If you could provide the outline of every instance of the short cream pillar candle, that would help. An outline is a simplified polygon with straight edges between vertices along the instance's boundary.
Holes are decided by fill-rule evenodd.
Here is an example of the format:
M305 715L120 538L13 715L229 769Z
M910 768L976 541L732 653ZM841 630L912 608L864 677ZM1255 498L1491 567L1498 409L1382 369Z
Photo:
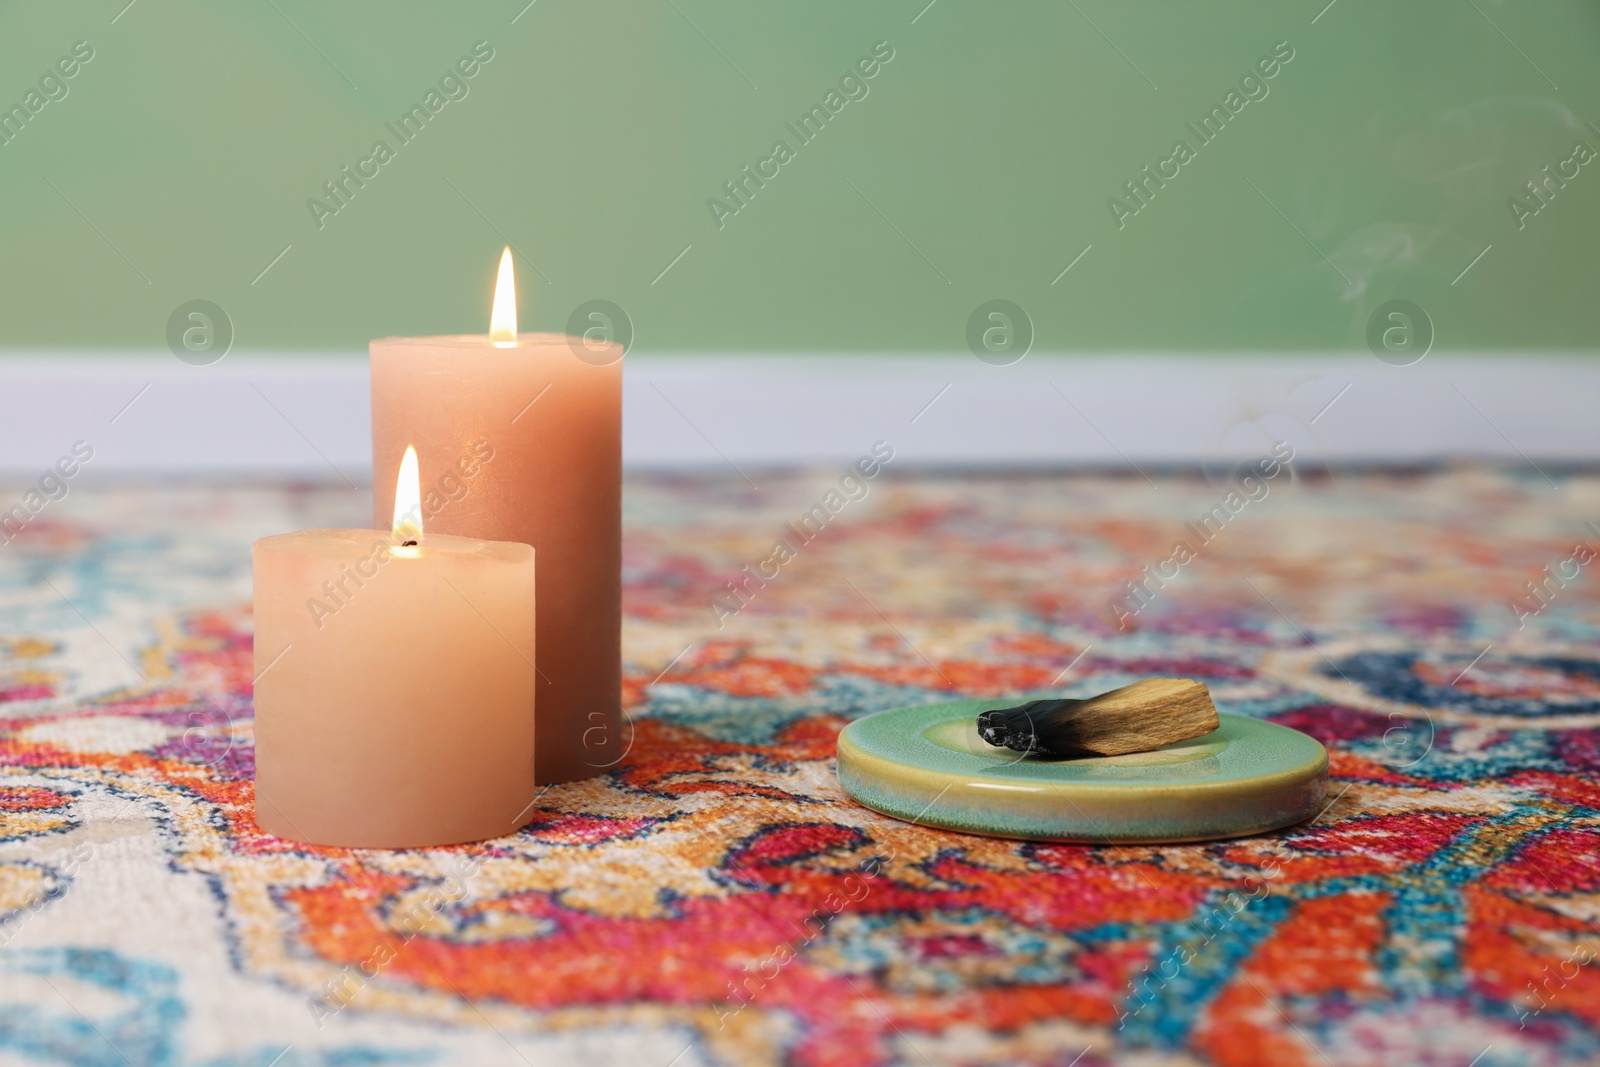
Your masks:
M526 822L534 801L535 550L527 544L428 534L408 545L378 530L316 530L264 538L254 543L256 808L259 827L277 836L324 845L363 847L420 847L486 839L511 833Z

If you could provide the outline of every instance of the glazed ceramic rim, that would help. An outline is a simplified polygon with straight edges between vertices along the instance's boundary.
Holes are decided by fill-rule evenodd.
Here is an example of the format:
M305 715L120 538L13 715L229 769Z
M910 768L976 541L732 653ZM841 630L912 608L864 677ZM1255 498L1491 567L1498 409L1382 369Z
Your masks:
M847 793L866 806L908 822L990 836L1053 841L1167 843L1246 836L1292 825L1314 815L1325 799L1328 759L1325 747L1308 735L1274 723L1228 714L1219 715L1229 745L1252 745L1265 738L1290 746L1289 755L1273 760L1261 774L1241 774L1215 781L1162 782L1145 780L1083 782L1044 777L1006 778L985 772L1015 763L983 767L978 758L929 740L927 733L945 723L976 715L986 701L961 701L885 711L849 724L838 736L838 776ZM888 727L912 750L909 756L884 752L871 734ZM1237 760L1224 749L1215 755L1226 764Z

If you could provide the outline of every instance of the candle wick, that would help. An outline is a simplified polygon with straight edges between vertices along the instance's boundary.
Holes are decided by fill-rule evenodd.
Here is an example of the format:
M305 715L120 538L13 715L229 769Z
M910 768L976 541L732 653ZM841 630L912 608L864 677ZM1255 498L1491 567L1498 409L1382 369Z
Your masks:
M409 539L402 542L402 547L417 546L419 542L415 539Z

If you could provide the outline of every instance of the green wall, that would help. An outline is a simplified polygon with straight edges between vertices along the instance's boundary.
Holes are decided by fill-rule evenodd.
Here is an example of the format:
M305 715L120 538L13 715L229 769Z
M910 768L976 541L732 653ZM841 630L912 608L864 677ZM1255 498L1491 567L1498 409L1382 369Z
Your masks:
M1600 160L1586 165L1520 226L1507 202L1546 166L1562 166L1579 140L1600 151L1600 8L1590 2L1463 0L1134 3L1052 0L752 3L729 0L555 0L436 3L13 2L0 6L0 108L18 104L82 40L94 54L0 151L0 345L162 346L168 315L184 300L207 298L229 311L239 348L358 348L374 335L483 331L501 234L518 249L524 328L561 329L580 302L603 297L629 311L640 350L962 350L972 309L1000 297L1028 310L1040 349L1360 348L1368 316L1386 299L1407 298L1429 311L1441 348L1590 347L1600 338L1600 303L1592 295L1600 212ZM387 129L482 40L494 55L407 145ZM787 130L880 41L894 54L809 144ZM1281 41L1294 54L1208 145L1187 130ZM1195 155L1120 229L1107 202L1147 165L1158 167L1182 137ZM307 202L382 139L394 154L321 228ZM745 166L769 159L781 138L794 154L737 214L718 219L707 203Z

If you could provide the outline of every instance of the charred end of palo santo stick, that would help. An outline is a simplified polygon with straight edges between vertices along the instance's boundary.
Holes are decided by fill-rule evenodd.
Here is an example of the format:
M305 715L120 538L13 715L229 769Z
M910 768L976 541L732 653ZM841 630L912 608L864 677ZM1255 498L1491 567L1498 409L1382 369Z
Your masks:
M1218 728L1219 720L1205 684L1188 679L1150 678L1088 699L1044 699L1009 708L984 711L977 718L978 735L991 745L1020 752L1061 757L1109 756L1145 751L1201 736Z

